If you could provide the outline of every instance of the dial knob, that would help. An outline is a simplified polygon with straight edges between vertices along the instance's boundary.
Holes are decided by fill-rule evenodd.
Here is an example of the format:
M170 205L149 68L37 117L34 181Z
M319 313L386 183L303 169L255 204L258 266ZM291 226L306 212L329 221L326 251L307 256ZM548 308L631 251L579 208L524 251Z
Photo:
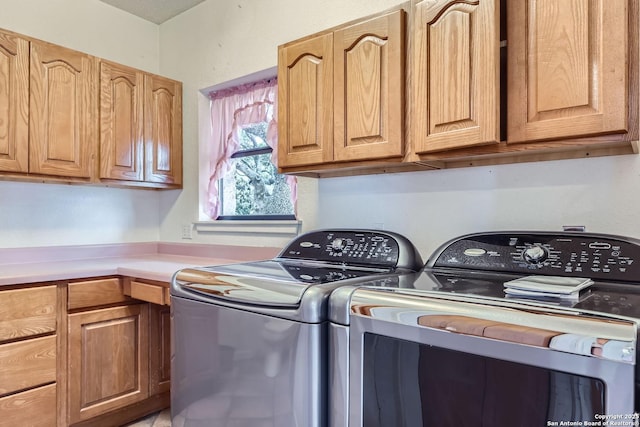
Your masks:
M340 238L335 238L331 243L331 248L332 252L337 253L341 253L345 248L346 244L344 239Z
M523 251L523 256L524 260L530 263L534 264L538 264L546 260L548 256L547 250L543 247L539 245L532 245Z

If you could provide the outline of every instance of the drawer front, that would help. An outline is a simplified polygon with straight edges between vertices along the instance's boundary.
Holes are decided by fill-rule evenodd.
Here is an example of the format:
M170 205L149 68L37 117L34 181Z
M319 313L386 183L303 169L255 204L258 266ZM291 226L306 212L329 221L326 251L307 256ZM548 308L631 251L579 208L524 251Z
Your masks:
M165 288L161 286L144 283L135 281L131 281L131 297L137 299L149 302L160 305L165 305Z
M107 279L102 279L70 283L68 284L68 309L70 310L95 306L111 304L129 301L130 299L124 294L122 281L118 278L109 278Z
M0 345L0 396L6 394L49 383L56 381L56 335Z
M5 397L0 399L0 427L14 427L19 426L42 427L50 427L56 425L56 384L51 384L46 386Z
M44 286L41 287L0 291L0 342L36 335L56 332L56 297L57 293L56 286Z

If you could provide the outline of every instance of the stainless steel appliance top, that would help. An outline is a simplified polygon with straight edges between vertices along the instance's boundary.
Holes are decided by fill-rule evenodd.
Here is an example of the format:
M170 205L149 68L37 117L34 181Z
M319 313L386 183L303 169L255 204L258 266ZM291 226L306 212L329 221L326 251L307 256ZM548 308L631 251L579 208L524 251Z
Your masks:
M251 305L251 309L278 316L287 311L294 311L285 315L297 320L315 322L325 317L328 294L338 286L368 280L379 280L390 286L399 286L400 277L422 268L423 263L415 246L403 236L392 232L372 230L355 230L333 229L315 231L299 236L287 245L276 258L269 260L207 267L182 269L174 275L171 290L172 295L203 301L216 301L240 308L244 305Z
M427 262L423 271L415 274L394 286L365 284L369 287L386 288L388 292L420 293L435 296L462 297L510 304L525 303L532 306L569 308L579 312L599 313L636 319L640 319L640 240L619 236L581 232L560 232L509 231L470 234L453 239L437 249ZM524 296L506 293L504 284L512 280L531 275L553 280L557 277L593 279L593 284L577 293L571 298L550 297L543 293ZM336 303L331 317L339 323L348 322L348 308L340 309L345 305ZM350 290L344 289L334 299L342 298L346 303Z

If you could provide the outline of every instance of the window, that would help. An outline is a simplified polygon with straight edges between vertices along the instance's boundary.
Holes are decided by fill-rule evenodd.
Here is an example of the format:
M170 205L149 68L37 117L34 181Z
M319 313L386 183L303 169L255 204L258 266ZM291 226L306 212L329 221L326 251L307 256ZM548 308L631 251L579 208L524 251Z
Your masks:
M275 165L277 157L277 82L275 77L210 93L211 121L211 133L209 143L210 170L207 197L206 214L213 219L295 219L296 189L295 177L279 175Z
M268 123L262 122L244 126L240 131L240 146L231 156L230 168L219 184L221 211L220 219L295 219L290 187L287 182L285 176L278 174L277 169L271 161L272 149L266 142Z

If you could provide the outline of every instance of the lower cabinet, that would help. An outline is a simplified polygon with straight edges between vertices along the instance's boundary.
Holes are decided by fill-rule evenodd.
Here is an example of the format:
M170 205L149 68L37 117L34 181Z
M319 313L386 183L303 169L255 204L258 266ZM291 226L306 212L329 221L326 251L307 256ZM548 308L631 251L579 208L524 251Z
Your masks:
M170 309L167 283L137 280L113 276L0 288L0 427L85 427L110 427L122 425L170 406Z
M122 425L153 412L169 406L170 376L170 310L165 293L169 285L161 282L146 282L126 277L107 277L87 279L68 283L67 314L67 385L67 423L73 426L106 426Z
M170 307L150 304L149 367L149 373L150 395L154 395L170 391Z
M57 330L57 322L58 310L56 285L34 285L24 288L0 289L0 427L30 426L37 427L51 427L57 425L57 403L58 389L57 366L59 354L57 345L60 335Z
M136 304L70 314L68 320L69 335L68 340L69 349L68 354L68 384L69 420L71 424L91 418L144 400L149 396L149 304Z

